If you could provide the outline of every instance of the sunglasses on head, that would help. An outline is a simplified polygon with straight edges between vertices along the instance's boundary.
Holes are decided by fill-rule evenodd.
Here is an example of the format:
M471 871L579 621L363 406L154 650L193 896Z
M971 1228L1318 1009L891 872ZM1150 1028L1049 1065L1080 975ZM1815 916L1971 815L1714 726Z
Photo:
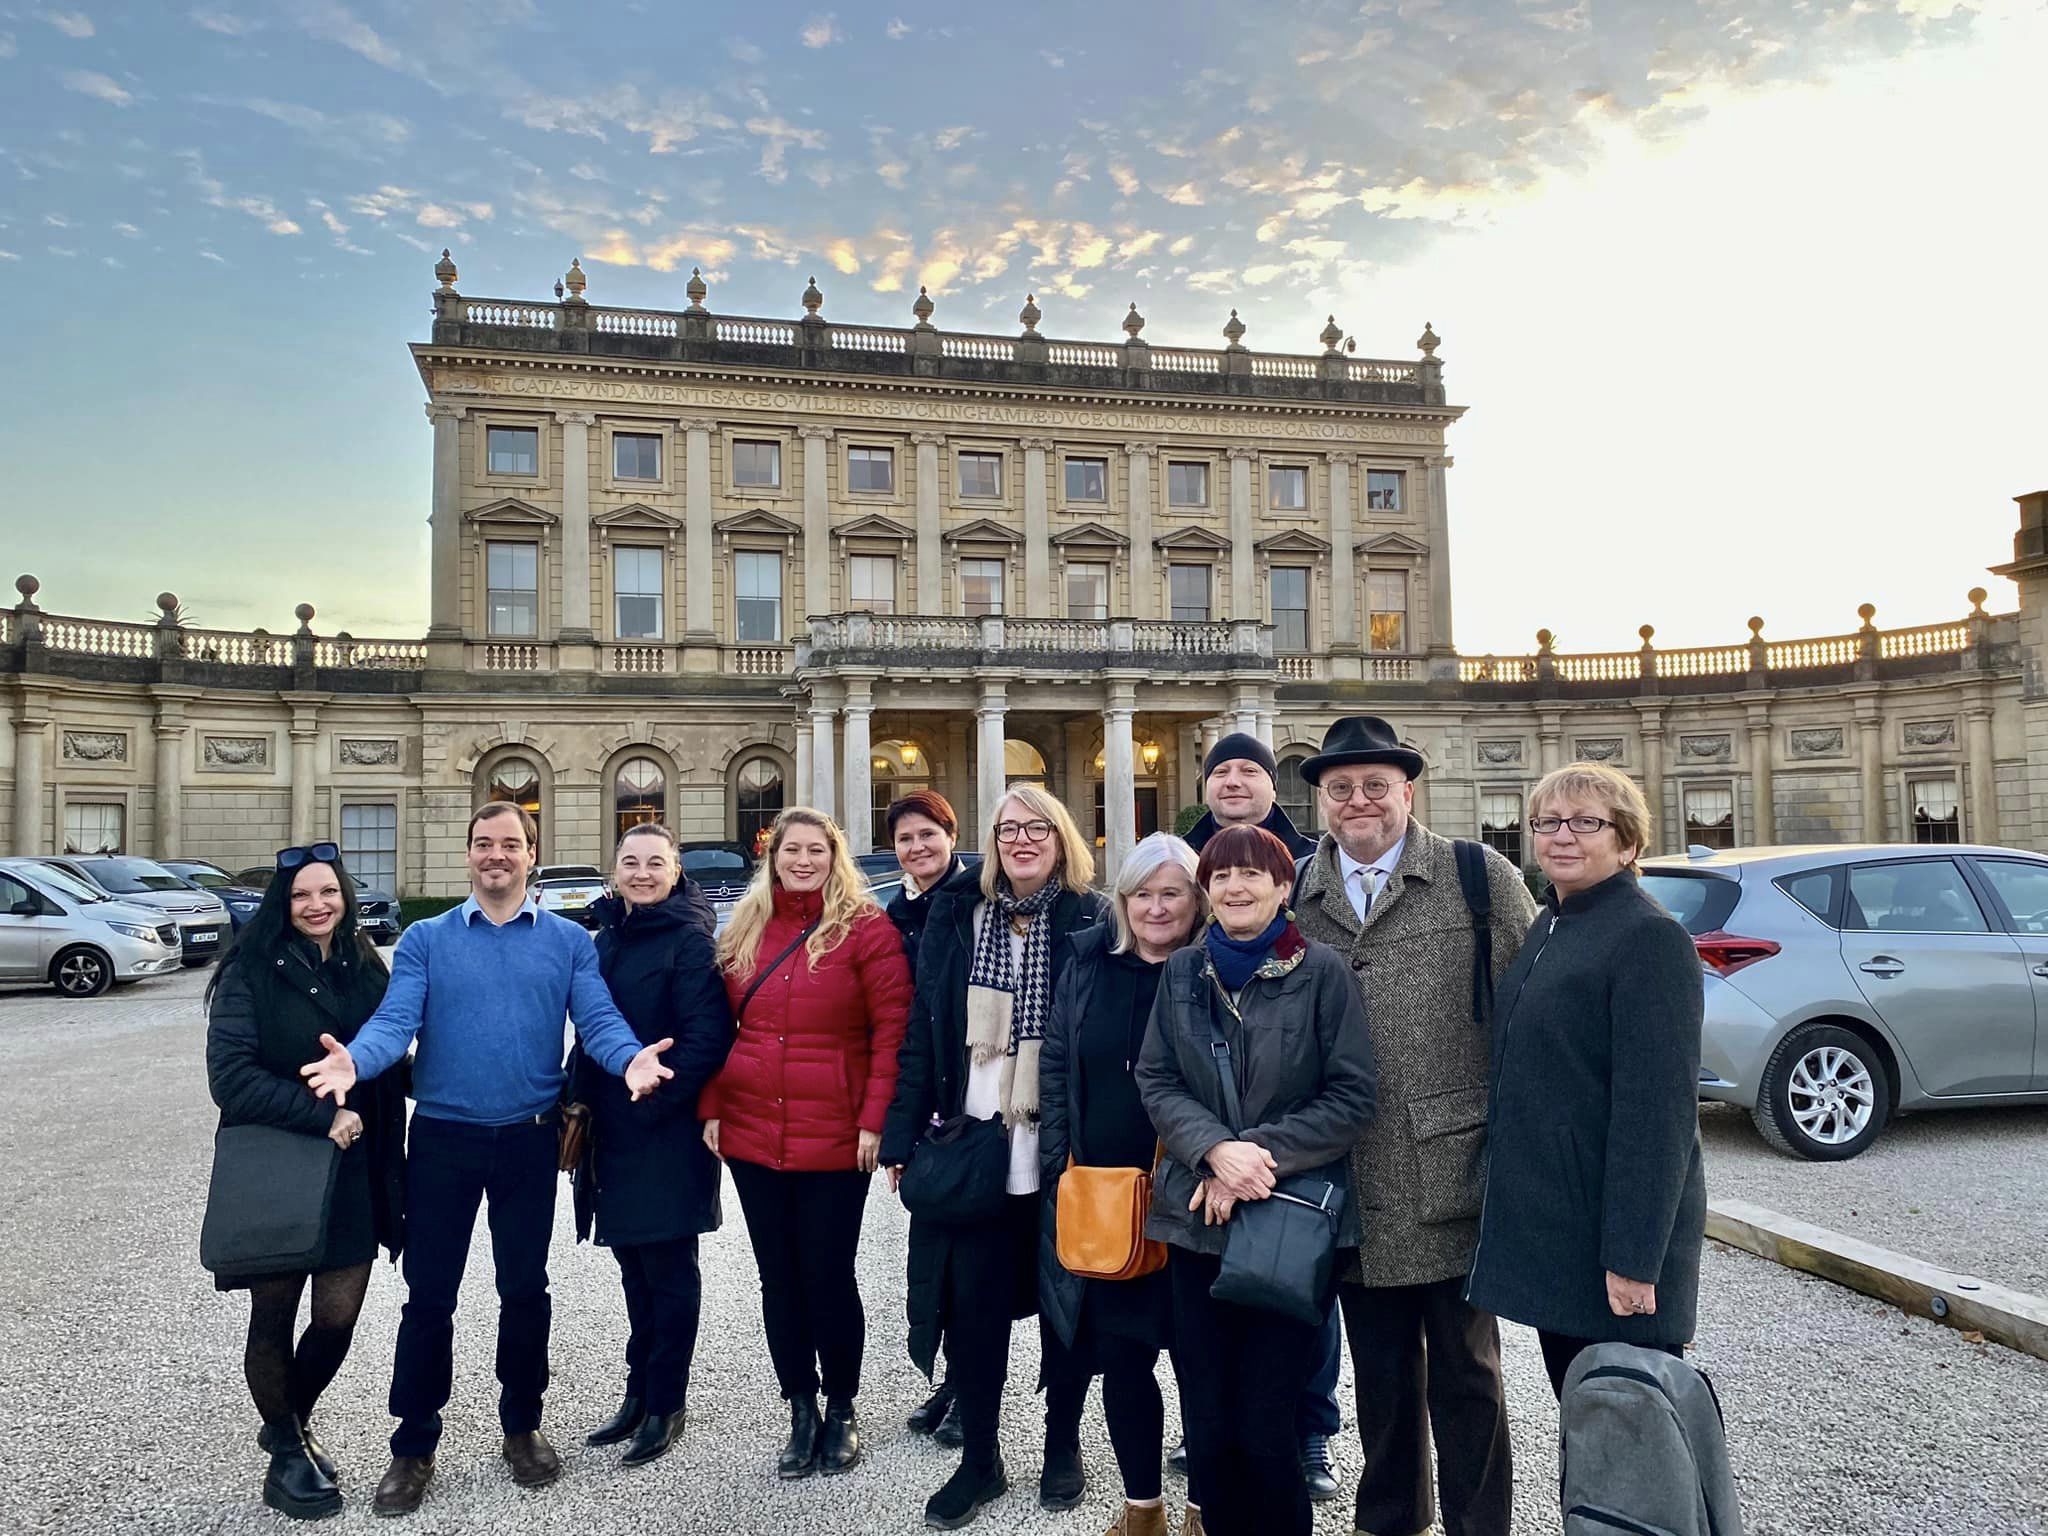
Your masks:
M309 845L290 847L279 850L276 855L276 867L280 870L292 870L311 862L331 863L337 860L339 855L338 845L332 842L318 842Z

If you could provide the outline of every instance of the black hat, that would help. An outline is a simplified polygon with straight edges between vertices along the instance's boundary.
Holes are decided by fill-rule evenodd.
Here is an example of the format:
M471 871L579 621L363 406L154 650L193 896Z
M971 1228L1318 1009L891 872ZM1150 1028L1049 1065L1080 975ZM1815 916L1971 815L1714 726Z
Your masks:
M1399 767L1410 781L1423 773L1424 761L1419 753L1401 744L1394 729L1387 721L1375 716L1340 717L1326 733L1319 753L1299 763L1301 779L1314 786L1328 768L1346 765L1384 763Z
M1205 759L1203 773L1204 780L1221 764L1235 760L1247 760L1258 764L1270 778L1277 780L1277 762L1273 751L1254 735L1239 732L1226 735L1218 740Z

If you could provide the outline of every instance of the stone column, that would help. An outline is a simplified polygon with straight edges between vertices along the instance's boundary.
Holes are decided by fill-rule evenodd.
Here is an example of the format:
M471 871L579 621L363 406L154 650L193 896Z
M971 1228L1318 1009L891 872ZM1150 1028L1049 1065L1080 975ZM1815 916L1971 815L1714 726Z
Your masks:
M1066 722L1063 731L1064 802L1083 832L1092 838L1091 759L1087 749L1092 736L1090 725L1085 717Z
M1158 444L1135 441L1124 444L1128 470L1128 526L1132 616L1141 620L1156 620L1161 616L1159 584L1154 560L1153 529L1154 496L1153 473ZM1112 613L1116 609L1112 595Z
M1427 485L1426 519L1429 548L1428 594L1429 606L1428 649L1432 656L1450 656L1455 650L1452 616L1450 542L1445 479L1445 471L1454 462L1447 455L1422 459L1420 479Z
M1858 732L1860 805L1862 825L1861 840L1867 842L1883 842L1887 837L1885 809L1887 800L1883 769L1881 705L1874 696L1858 698L1856 722Z
M809 727L806 709L799 705L795 726L795 783L791 788L792 804L815 805L816 801L813 791L812 733Z
M711 458L711 435L717 423L707 419L683 420L685 517L684 548L684 623L686 639L703 644L715 644L719 627L714 609L713 586L714 569Z
M1202 719L1199 728L1199 750L1198 779L1200 763L1206 763L1208 756L1226 731L1223 719L1217 715ZM1228 726L1231 731L1239 728L1234 721Z
M834 434L831 428L806 425L797 429L803 445L804 606L796 615L795 631L804 632L803 618L811 614L824 615L834 611L830 583L831 563L831 504L829 492L829 445Z
M946 718L946 752L943 793L954 810L960 829L961 846L972 846L977 839L977 814L969 799L971 784L969 773L969 733L966 721L954 713Z
M1105 855L1102 879L1111 885L1136 842L1135 761L1132 727L1135 709L1135 684L1126 678L1108 681L1104 710L1104 755Z
M1024 452L1023 512L1025 613L1027 617L1053 617L1050 548L1050 527L1047 494L1047 452L1053 447L1051 439L1031 437L1019 440Z
M944 492L940 454L946 440L942 433L913 433L910 439L915 448L915 507L916 613L933 616L944 612L942 531Z
M860 854L872 851L872 748L870 727L872 704L871 683L865 678L849 678L844 713L843 747L845 758L845 812L843 823L851 853Z
M1545 775L1563 765L1562 732L1562 717L1558 713L1545 711L1539 715L1539 771Z
M1230 481L1228 519L1231 547L1229 608L1224 617L1256 621L1261 617L1255 589L1255 524L1252 500L1251 470L1258 450L1238 444L1227 449Z
M460 422L466 407L434 402L425 407L434 432L430 529L430 621L429 640L459 640L464 632L461 605L461 523Z
M1994 709L1988 702L1966 706L1966 747L1968 755L1969 807L1968 841L1981 844L1996 844L2000 837L1996 786L1993 725Z
M1362 650L1356 610L1356 579L1354 545L1354 471L1359 455L1346 452L1329 455L1330 629L1326 650L1353 653Z
M1752 703L1748 708L1746 724L1751 771L1750 775L1753 806L1753 824L1752 841L1759 845L1770 845L1776 841L1773 771L1773 753L1772 730L1768 703Z
M318 727L318 705L295 703L290 727L291 749L291 835L294 845L304 845L315 840L315 794L317 783L319 732Z
M1646 708L1638 703L1643 761L1643 786L1651 817L1650 847L1645 851L1652 854L1664 852L1670 847L1665 830L1664 783L1664 720L1661 706Z
M834 727L835 709L820 703L814 697L810 712L812 740L811 755L812 782L810 803L815 808L835 817L836 791L834 769L836 750Z
M562 435L562 605L557 634L560 641L573 645L589 643L593 639L591 566L590 429L596 419L594 413L579 411L556 412Z
M185 699L158 697L155 725L156 742L154 768L155 800L155 857L162 859L179 857L182 851L182 772L184 748L189 729L184 713Z
M983 679L981 697L975 713L977 737L977 776L974 814L976 827L985 833L1006 788L1004 752L1006 701L1006 683L999 679ZM996 857L993 847L982 850L989 857Z
M1230 731L1258 736L1258 724L1259 699L1257 684L1239 684L1234 693Z
M43 817L47 787L45 777L45 740L49 719L35 701L26 701L14 724L14 791L11 854L22 858L44 853Z

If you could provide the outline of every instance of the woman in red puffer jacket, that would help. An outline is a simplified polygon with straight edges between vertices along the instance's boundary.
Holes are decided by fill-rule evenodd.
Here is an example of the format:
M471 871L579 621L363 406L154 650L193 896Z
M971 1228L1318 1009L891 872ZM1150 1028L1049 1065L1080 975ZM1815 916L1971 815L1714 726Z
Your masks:
M766 1332L782 1395L791 1405L792 1432L777 1467L784 1480L847 1471L861 1459L855 1407L866 1325L854 1270L868 1187L897 1076L897 1057L911 1003L911 980L898 930L867 890L837 825L821 811L792 807L774 821L766 856L718 942L717 954L739 1031L723 1069L700 1094L705 1143L730 1167L760 1272Z

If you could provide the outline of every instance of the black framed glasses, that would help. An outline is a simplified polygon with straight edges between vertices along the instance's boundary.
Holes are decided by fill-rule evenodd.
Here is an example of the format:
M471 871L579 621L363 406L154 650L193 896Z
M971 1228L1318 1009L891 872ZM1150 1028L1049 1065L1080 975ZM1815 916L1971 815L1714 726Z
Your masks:
M340 851L337 844L329 840L306 845L279 849L275 859L276 867L281 870L292 870L311 862L332 863L339 858Z
M1375 778L1361 782L1345 780L1332 783L1325 781L1318 785L1320 792L1327 798L1336 803L1347 803L1355 796L1360 796L1369 801L1382 801L1393 791L1396 781Z
M994 832L999 843L1013 844L1021 838L1033 844L1044 843L1054 831L1051 821L1040 819L1024 822L1001 822L997 826Z
M1527 824L1531 831L1539 835L1553 835L1563 827L1569 827L1572 833L1579 836L1589 836L1617 824L1610 820L1592 816L1576 816L1565 818L1552 815L1539 815L1528 818Z

